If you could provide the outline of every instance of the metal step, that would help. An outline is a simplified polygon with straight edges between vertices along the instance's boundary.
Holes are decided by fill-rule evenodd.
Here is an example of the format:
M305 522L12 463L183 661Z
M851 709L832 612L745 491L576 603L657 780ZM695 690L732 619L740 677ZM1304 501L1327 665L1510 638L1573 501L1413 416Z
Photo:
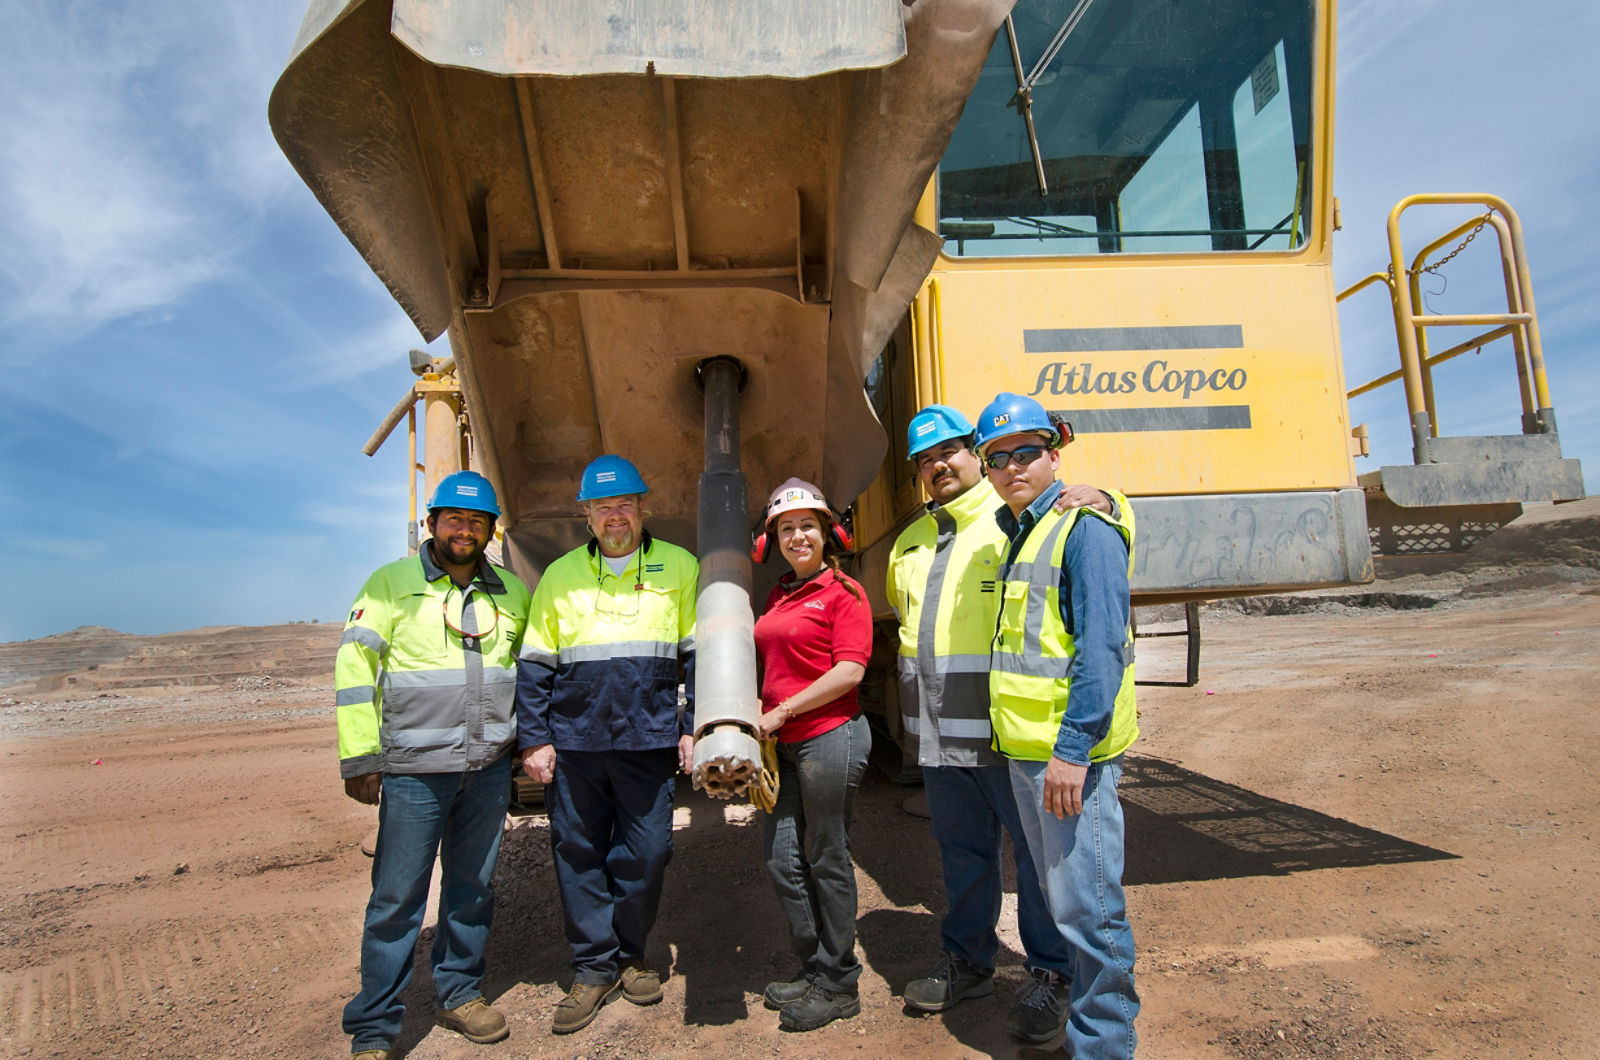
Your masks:
M1447 463L1417 464L1391 464L1365 474L1357 480L1363 488L1378 488L1401 508L1435 508L1457 504L1514 504L1532 501L1577 501L1584 497L1584 475L1580 461L1559 458L1529 458L1513 460L1491 458L1487 445L1478 448L1474 459L1472 443L1485 444L1495 439L1434 439L1434 444L1449 442L1444 452L1459 453L1465 458Z
M1555 434L1519 434L1513 435L1441 437L1429 440L1429 452L1433 462L1446 464L1478 462L1560 461L1561 457L1559 436Z

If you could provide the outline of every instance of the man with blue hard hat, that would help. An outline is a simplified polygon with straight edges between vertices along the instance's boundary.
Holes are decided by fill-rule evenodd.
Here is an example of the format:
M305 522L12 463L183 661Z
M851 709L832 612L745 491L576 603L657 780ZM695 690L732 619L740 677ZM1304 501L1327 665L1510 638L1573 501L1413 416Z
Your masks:
M975 427L959 410L935 403L919 411L908 424L908 452L928 499L927 512L898 536L890 556L886 591L900 621L898 672L902 725L913 742L924 779L932 830L939 847L948 908L941 924L941 954L930 974L907 984L903 999L911 1010L943 1012L963 999L992 994L1002 896L1002 831L1011 835L1017 873L1018 921L1029 975L1008 1018L1008 1029L1019 1038L1039 1043L1059 1035L1066 1018L1066 985L1071 969L1071 947L1050 916L1021 827L1005 759L992 749L988 670L997 606L995 584L1007 539L993 516L1000 502L974 449ZM1113 501L1090 487L1068 486L1061 492L1060 506L1093 505L1110 512Z
M1002 392L979 415L975 440L990 482L1004 505L995 514L1008 542L997 577L999 613L991 649L989 686L994 745L1007 759L1020 818L1053 922L1072 944L1065 1054L1081 1058L1120 1060L1134 1055L1139 1001L1133 980L1134 946L1122 884L1125 822L1117 793L1124 753L1137 737L1129 580L1134 562L1134 515L1122 497L1110 515L1087 507L1058 511L1060 447L1071 439L1070 428L1053 420L1035 399Z
M643 497L649 489L632 462L605 454L583 469L578 495L593 539L552 562L536 585L518 674L517 711L523 770L536 781L552 785L547 800L557 878L573 960L574 983L553 1014L552 1031L569 1034L590 1024L602 1006L620 995L635 1004L652 1004L662 998L661 976L645 960L645 946L659 907L665 868L671 856L675 770L689 771L692 761L692 709L679 711L680 678L692 689L698 564L690 553L643 530Z
M476 472L460 471L442 478L430 500L426 524L431 536L414 556L382 566L367 580L353 606L337 653L335 678L340 766L347 796L379 807L379 823L361 951L361 989L342 1015L355 1059L388 1060L399 1037L404 1008L400 1000L409 980L436 857L442 866L439 921L432 953L436 1021L477 1043L498 1042L510 1034L505 1019L485 1002L481 988L494 903L492 883L511 785L515 678L531 599L523 582L483 558L500 511L492 484Z

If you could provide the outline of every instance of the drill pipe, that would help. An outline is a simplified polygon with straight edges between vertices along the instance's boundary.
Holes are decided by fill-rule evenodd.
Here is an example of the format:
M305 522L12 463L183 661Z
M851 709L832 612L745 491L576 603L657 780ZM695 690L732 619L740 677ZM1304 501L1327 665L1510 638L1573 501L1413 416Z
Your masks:
M759 712L753 635L752 572L748 541L746 484L739 457L738 398L742 369L733 358L717 357L700 366L705 396L705 470L699 480L699 577L697 603L693 785L720 799L743 795L761 770L760 748L755 736Z

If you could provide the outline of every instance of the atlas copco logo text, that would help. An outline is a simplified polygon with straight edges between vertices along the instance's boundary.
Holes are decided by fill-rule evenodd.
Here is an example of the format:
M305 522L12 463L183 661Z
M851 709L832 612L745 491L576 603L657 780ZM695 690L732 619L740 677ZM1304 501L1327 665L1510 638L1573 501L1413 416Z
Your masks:
M1211 370L1173 367L1166 359L1153 359L1140 370L1096 370L1091 362L1053 362L1042 367L1030 395L1100 394L1109 395L1141 393L1179 395L1183 400L1208 392L1236 392L1244 389L1248 381L1247 371L1241 367L1220 367Z

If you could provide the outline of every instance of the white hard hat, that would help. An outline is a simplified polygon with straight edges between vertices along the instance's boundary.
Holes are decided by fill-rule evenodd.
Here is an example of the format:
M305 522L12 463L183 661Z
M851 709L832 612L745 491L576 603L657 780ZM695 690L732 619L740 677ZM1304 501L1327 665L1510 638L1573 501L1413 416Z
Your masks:
M827 501L815 485L795 477L791 477L777 487L770 496L764 511L763 525L769 528L778 516L789 511L802 510L816 510L824 520L832 521L832 513Z

